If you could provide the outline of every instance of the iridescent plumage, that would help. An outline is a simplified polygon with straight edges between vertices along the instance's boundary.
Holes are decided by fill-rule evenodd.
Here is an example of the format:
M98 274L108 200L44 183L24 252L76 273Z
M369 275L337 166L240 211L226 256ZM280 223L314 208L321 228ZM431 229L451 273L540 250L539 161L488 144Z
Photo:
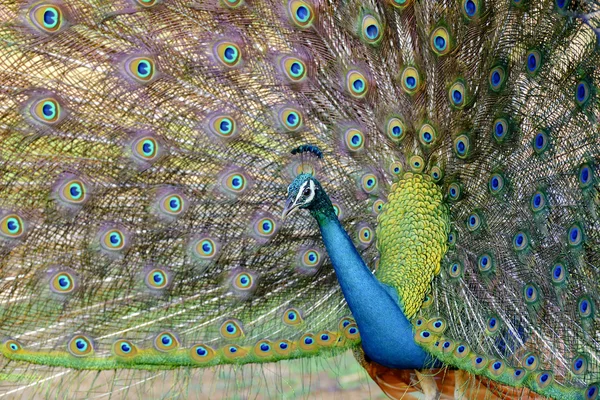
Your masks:
M101 393L117 393L163 369L194 370L222 364L241 365L331 355L360 347L359 316L352 317L332 266L332 259L344 289L342 263L371 267L403 315L416 358L426 353L454 368L455 387L467 381L496 393L503 384L558 398L596 398L600 379L597 310L599 299L598 143L599 5L589 0L346 1L342 2L247 0L175 1L120 0L109 2L51 1L6 3L0 7L0 327L2 376L38 374L33 386L59 373L85 374L84 370L117 370ZM294 194L313 177L322 191L318 207L307 207L317 222L304 212L280 218L288 190ZM374 380L401 383L395 397L425 373L391 372L357 353ZM446 392L449 379L421 379L421 390ZM351 243L358 250L335 255L330 246ZM369 338L394 333L362 330ZM1 391L21 390L25 385L6 384Z

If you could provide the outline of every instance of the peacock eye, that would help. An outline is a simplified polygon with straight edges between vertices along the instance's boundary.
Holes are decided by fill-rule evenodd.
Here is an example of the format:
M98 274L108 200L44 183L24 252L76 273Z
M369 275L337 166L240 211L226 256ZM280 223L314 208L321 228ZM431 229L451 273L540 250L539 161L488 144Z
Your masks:
M303 192L303 195L306 196L310 195L311 191L311 189L309 188L305 188Z

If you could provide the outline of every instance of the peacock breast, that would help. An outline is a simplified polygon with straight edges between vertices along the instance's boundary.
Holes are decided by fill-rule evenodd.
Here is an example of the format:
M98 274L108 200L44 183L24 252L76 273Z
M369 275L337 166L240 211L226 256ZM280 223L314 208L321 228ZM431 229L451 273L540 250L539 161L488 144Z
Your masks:
M417 173L406 172L399 181L392 186L387 202L378 218L377 235L377 247L380 253L380 263L375 275L381 282L395 288L398 293L400 305L408 319L412 318L419 310L425 296L429 291L432 279L439 273L441 261L447 249L447 239L449 231L449 210L443 199L441 188L435 184L430 176Z

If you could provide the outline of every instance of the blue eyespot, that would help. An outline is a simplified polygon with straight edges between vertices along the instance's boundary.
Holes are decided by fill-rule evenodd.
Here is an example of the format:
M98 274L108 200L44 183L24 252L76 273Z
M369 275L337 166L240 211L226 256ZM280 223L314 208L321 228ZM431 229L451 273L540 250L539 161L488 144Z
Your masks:
M313 343L313 339L311 337L307 337L304 339L304 343L307 345L311 345Z
M470 17L474 16L477 10L475 2L472 0L467 0L464 5L464 7L466 14Z
M533 144L534 150L537 154L541 154L542 153L548 148L549 144L549 138L548 134L544 131L539 131L533 140Z
M543 210L545 208L546 204L546 198L543 192L537 191L539 192L535 192L531 199L531 208L534 212L538 212Z
M264 352L266 352L270 350L270 346L268 344L264 343L263 342L260 346L260 350Z
M198 346L196 349L196 351L197 355L202 356L200 357L206 356L208 352L207 351L204 347Z
M524 232L518 232L514 237L513 242L514 248L518 251L523 250L527 247L528 243L528 238L525 234Z
M279 345L280 349L284 350L288 348L288 344L284 342L281 342Z

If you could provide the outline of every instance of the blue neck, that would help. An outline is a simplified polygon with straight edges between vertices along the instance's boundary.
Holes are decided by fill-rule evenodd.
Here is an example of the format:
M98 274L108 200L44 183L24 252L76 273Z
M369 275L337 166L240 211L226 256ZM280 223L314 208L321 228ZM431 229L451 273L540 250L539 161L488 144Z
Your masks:
M426 352L414 342L412 326L400 309L397 296L394 290L380 283L365 264L350 238L339 222L334 213L324 213L313 212L313 216L317 219L328 254L331 260L343 293L360 331L363 350L369 359L385 366L399 369L422 368L430 358Z

